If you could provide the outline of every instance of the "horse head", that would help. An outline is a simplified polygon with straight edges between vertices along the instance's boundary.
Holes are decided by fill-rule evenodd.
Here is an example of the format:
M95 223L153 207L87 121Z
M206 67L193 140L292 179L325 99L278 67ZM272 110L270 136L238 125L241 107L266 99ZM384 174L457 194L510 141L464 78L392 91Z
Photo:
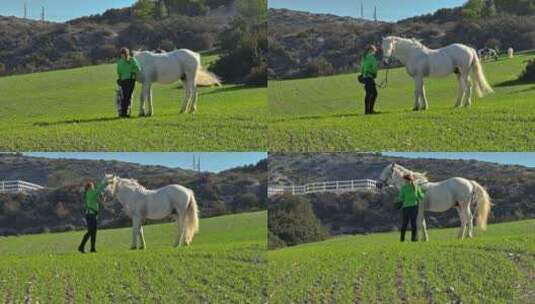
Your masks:
M396 163L391 163L384 168L380 175L378 180L377 187L380 189L387 188L391 186L392 186L392 180L394 172L396 165Z
M104 179L106 182L107 183L107 187L105 189L105 193L110 195L112 198L116 196L115 195L117 190L117 184L119 180L119 179L116 175L110 174L105 174L105 178Z
M392 56L396 46L397 41L395 37L391 36L389 36L382 39L382 45L383 55L385 59L390 59Z

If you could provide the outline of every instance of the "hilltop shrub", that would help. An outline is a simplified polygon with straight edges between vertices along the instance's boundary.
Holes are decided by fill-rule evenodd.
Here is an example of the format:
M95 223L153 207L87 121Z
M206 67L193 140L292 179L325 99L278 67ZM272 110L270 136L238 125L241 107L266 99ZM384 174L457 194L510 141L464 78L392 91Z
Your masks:
M319 241L326 239L328 235L326 230L321 224L315 214L309 201L304 197L287 195L283 195L270 202L268 206L268 228L270 232L269 236L276 236L277 238L269 240L269 244L272 245L284 243L287 247L303 243Z
M535 82L535 59L530 59L532 60L529 60L524 71L522 73L519 78L520 81L525 82Z
M222 78L226 82L239 82L254 85L267 85L267 76L266 72L267 62L267 22L263 21L249 22L243 19L237 19L232 22L230 26L219 35L218 42L220 49L223 54L219 60L214 65L211 70Z
M332 75L336 72L335 71L333 67L325 58L322 57L315 59L308 63L307 64L305 68L303 76L325 76Z

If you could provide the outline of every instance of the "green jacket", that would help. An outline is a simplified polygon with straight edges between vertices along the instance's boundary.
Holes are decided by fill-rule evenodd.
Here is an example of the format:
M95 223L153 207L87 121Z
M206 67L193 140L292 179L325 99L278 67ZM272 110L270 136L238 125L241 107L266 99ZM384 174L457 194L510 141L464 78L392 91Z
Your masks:
M135 79L135 76L137 72L141 71L141 69L138 62L135 58L132 57L128 60L123 59L125 58L120 58L117 62L117 73L120 80Z
M399 198L402 203L402 208L417 206L419 201L421 201L424 197L424 193L420 186L416 184L408 183L406 183L401 187L399 195Z
M91 189L85 192L85 202L86 214L91 214L95 215L98 214L99 208L98 200L98 196L102 193L107 185L107 183L103 181L99 183L98 183L94 189Z
M368 53L363 58L360 65L361 67L361 74L365 77L369 77L376 78L377 76L378 71L379 67L379 63L375 55Z

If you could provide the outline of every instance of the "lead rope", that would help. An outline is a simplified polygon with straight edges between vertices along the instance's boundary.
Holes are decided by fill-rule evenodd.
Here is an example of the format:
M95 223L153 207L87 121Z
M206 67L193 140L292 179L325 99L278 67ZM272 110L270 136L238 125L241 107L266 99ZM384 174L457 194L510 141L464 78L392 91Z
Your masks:
M386 69L385 77L381 83L379 84L378 85L379 88L386 88L386 87L388 84L388 78L389 68Z

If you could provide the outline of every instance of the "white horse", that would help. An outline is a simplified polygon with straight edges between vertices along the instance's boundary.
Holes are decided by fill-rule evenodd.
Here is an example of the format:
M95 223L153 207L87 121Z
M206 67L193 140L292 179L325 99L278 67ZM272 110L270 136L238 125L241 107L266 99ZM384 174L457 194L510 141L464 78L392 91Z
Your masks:
M148 51L133 51L134 58L139 62L141 69L136 78L142 85L142 92L140 96L140 103L139 116L151 116L153 112L152 97L152 84L156 82L158 83L169 84L173 83L180 79L183 83L185 91L182 105L180 113L187 112L192 113L196 112L198 95L197 88L198 85L216 85L221 86L221 81L217 76L204 69L201 64L200 54L186 49L181 49L170 52L164 53L156 53ZM145 103L149 104L145 108Z
M144 249L146 245L143 232L142 224L145 219L162 219L171 215L175 216L178 226L179 232L176 238L175 246L189 245L199 229L198 209L195 197L193 191L180 185L174 184L170 185L154 190L149 190L145 188L133 179L128 179L106 174L105 179L108 184L106 191L113 197L118 199L127 215L132 219L133 228L132 235L132 249L137 249L138 236L140 240L140 249Z
M511 46L510 48L508 48L507 52L509 60L510 59L512 59L514 55L514 50Z
M423 201L419 205L418 211L417 226L423 233L424 240L428 241L428 237L424 215L424 211L440 212L444 212L454 207L456 208L460 218L461 226L458 237L464 239L468 225L468 237L472 238L473 234L473 223L474 217L473 208L475 209L476 217L476 223L481 230L486 230L487 222L491 207L491 202L489 194L480 184L475 181L459 177L455 177L439 182L429 182L424 173L413 172L397 164L393 163L384 168L380 176L379 181L381 187L386 186L392 186L398 189L406 182L403 177L407 174L411 174L415 179L415 183L420 184L425 194Z
M486 79L479 59L474 49L462 44L454 44L435 50L428 48L415 39L408 39L392 36L383 38L382 44L383 52L385 59L393 57L398 59L405 66L408 73L415 81L415 102L413 110L426 110L428 106L424 85L424 78L435 76L441 77L454 73L457 75L459 83L458 97L455 107L471 106L472 92L472 80L470 76L471 71L475 82L475 87L477 94L481 97L493 91Z

